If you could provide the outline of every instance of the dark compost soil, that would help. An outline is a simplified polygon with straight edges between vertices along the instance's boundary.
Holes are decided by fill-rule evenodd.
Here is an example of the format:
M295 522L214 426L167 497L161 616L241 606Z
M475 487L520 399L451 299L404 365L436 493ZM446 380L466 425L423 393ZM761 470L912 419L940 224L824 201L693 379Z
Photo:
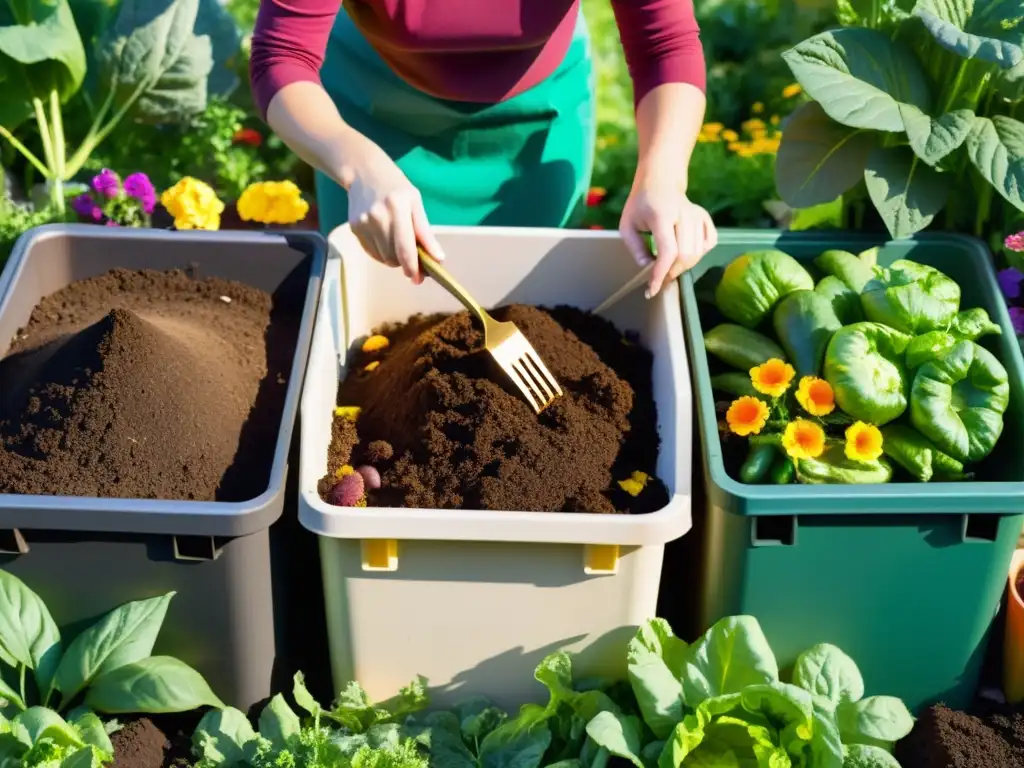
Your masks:
M191 753L191 734L199 720L190 713L182 716L168 716L154 720L144 717L124 722L122 728L111 735L115 758L110 768L186 768L195 761Z
M258 496L267 486L300 316L291 305L284 311L268 293L239 283L210 278L198 279L186 271L116 270L99 277L77 282L41 300L0 365L0 492L110 497L240 501Z
M1024 714L1006 705L987 704L979 708L975 714L950 709L940 703L928 709L919 717L912 732L896 746L895 755L903 768L1024 768Z
M656 410L652 393L652 355L632 338L627 338L605 319L568 307L548 309L514 305L494 311L499 320L512 320L532 344L566 393L538 416L483 350L482 330L468 314L415 316L405 323L379 329L391 344L379 353L356 352L338 396L338 406L361 408L355 423L344 415L335 416L327 474L319 484L324 499L343 465L374 464L382 476L381 489L367 492L367 506L613 513L655 511L668 503L667 490L654 476L659 448ZM618 486L638 471L651 478L635 497Z

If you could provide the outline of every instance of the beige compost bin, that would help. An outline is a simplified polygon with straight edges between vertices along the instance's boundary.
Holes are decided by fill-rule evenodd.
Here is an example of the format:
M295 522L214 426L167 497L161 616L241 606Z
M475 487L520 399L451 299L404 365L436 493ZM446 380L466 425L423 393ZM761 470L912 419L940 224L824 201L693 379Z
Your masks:
M345 352L381 323L406 320L411 314L460 311L461 305L432 280L415 287L398 271L369 260L348 227L334 231L301 406L300 522L319 537L333 680L336 690L357 679L375 700L385 700L417 675L428 677L433 702L443 704L481 693L509 708L543 696L532 675L541 658L561 648L576 653L576 675L625 676L625 643L638 625L655 614L665 544L690 530L691 396L677 285L671 284L650 302L638 290L605 314L622 330L633 330L654 354L654 390L662 445L657 472L668 487L671 503L653 514L618 515L395 508L345 508L328 505L317 496L317 481L324 475L338 383L345 376ZM636 266L615 233L535 229L437 227L449 270L487 308L511 303L592 308L636 274Z

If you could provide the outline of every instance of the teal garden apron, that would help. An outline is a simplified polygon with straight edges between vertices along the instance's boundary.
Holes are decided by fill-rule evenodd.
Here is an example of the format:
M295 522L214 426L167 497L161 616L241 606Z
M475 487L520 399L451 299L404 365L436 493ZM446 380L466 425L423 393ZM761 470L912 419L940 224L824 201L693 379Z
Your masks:
M342 9L334 26L320 78L347 123L379 145L397 164L423 196L427 217L433 224L556 227L566 225L580 209L590 181L594 148L594 77L589 36L581 13L566 57L556 71L539 85L498 104L475 104L438 99L409 86L387 66ZM319 172L316 183L321 230L326 234L347 221L347 193Z

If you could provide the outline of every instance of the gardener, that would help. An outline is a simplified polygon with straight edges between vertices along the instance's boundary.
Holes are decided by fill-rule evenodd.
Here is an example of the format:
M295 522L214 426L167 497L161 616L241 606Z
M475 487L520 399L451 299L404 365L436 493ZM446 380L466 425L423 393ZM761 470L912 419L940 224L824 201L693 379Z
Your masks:
M299 156L316 168L321 229L327 232L347 220L366 249L384 264L401 267L415 283L422 282L415 242L443 258L427 222L468 225L561 226L567 223L588 188L594 145L594 75L588 36L577 0L344 0L346 14L338 14L340 0L262 0L251 48L251 76L256 102L271 127ZM612 0L635 92L639 161L619 229L638 264L650 261L640 232L652 231L659 255L649 285L650 294L694 264L717 240L710 214L687 199L687 167L704 115L704 59L691 0Z

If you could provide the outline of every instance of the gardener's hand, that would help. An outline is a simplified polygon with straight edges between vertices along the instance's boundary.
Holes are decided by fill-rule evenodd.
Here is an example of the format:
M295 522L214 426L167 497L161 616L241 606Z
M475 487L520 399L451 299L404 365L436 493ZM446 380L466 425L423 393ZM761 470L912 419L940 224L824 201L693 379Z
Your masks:
M417 285L423 282L424 276L421 270L417 249L417 242L439 261L445 257L429 225L420 193L393 161L377 145L367 141L353 167L353 179L348 188L349 206L349 224L366 251L374 258L388 266L399 267Z
M638 171L620 220L619 232L640 267L646 266L652 260L645 239L640 232L652 232L657 252L657 260L651 274L647 295L649 299L659 292L666 281L675 280L686 270L692 267L711 249L717 244L717 232L709 212L688 200L679 178L673 174L660 175L656 169L650 172Z

